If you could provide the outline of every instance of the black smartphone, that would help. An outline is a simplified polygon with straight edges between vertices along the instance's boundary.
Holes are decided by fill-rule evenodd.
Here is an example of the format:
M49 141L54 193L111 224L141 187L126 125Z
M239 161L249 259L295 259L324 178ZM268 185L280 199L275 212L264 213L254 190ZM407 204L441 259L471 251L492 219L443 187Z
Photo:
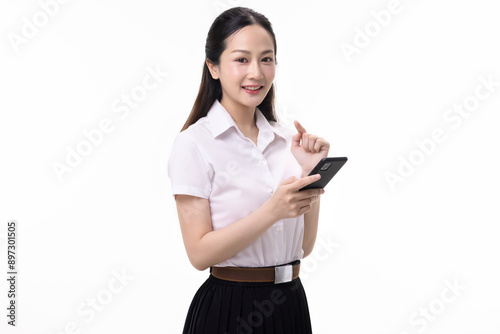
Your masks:
M310 175L316 174L320 173L321 177L320 179L298 190L300 191L307 189L324 188L340 169L347 161L347 157L328 157L320 160L320 161L313 169L309 174Z

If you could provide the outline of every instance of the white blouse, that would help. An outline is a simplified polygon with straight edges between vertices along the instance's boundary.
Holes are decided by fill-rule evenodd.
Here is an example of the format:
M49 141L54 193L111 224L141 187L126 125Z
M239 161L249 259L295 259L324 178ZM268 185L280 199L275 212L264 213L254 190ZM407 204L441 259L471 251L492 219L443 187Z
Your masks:
M302 171L300 166L291 152L291 140L296 131L273 121L269 122L258 108L256 108L256 124L259 129L257 145L242 133L227 110L216 100L207 114L175 137L168 163L168 173L171 183L173 194L186 194L209 199L212 225L213 230L217 230L251 214L270 198L277 187L283 180L293 175L300 179ZM289 218L278 221L255 241L232 257L215 266L255 267L272 266L288 263L303 257L302 245L304 230L304 214L296 218Z

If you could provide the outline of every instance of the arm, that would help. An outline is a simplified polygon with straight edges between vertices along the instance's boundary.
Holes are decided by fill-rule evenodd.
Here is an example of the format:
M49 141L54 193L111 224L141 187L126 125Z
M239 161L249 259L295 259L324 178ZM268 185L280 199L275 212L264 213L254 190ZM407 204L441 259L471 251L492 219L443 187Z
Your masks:
M302 246L304 253L303 258L307 257L313 250L317 235L318 225L319 220L320 198L322 196L318 196L318 200L311 204L311 208L308 212L304 214L304 236ZM303 173L302 177L308 174Z
M295 158L302 168L302 177L306 176L316 165L321 159L327 157L330 145L326 140L315 135L306 132L305 128L295 119L294 123L298 132L292 138L292 142L291 151ZM320 203L319 205L319 200L311 205L311 210L304 215L304 235L302 247L304 253L303 258L307 257L313 250L317 235ZM325 192L322 190L321 194Z
M197 269L201 271L206 269L212 265L219 263L233 256L246 247L255 240L275 223L278 219L274 218L267 201L258 209L249 215L219 230L213 231L210 215L209 199L187 195L176 195L176 204L183 238L188 257L193 266Z
M319 217L320 199L311 205L311 210L307 212L304 216L304 237L303 241L302 248L304 252L303 258L307 257L313 250L317 235Z
M215 231L212 228L209 200L204 198L187 195L176 195L176 204L183 238L188 257L193 266L200 271L234 256L254 241L280 219L301 216L311 209L311 204L319 199L320 189L310 189L302 191L297 190L317 180L319 175L314 175L298 179L294 177L288 178L279 185L272 196L260 207L249 215Z

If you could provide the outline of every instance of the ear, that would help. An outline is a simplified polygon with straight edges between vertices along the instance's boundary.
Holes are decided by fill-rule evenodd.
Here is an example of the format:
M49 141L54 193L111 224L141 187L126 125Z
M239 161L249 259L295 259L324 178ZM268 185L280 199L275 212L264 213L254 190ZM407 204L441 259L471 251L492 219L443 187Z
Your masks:
M210 72L213 79L215 80L219 79L218 70L218 66L213 64L207 57L206 62L206 64Z

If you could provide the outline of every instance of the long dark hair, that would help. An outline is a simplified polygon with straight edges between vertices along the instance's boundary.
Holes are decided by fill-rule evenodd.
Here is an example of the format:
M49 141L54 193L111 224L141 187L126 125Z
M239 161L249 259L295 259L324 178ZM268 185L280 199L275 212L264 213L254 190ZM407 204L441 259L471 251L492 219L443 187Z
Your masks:
M207 60L215 65L219 64L221 54L226 48L226 39L232 34L249 25L258 24L268 31L273 40L276 65L277 63L276 56L277 50L276 39L270 22L265 16L249 8L243 7L235 7L227 10L220 14L211 25L207 36L205 48L205 55ZM181 131L182 132L201 118L206 116L216 99L220 101L222 97L222 90L220 80L213 79L205 61L204 62L201 82L198 94L190 114ZM261 111L268 121L277 121L274 103L274 84L272 84L269 91L266 96L258 107Z

